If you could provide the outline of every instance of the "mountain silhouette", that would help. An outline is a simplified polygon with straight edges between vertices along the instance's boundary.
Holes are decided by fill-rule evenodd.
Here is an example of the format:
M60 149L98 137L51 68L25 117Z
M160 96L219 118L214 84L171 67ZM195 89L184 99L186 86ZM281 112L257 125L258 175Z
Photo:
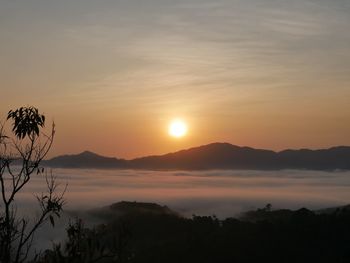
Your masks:
M296 150L286 150L278 152L268 150L237 146L227 143L213 143L201 146L163 155L150 156L128 160L114 158L101 156L91 152L86 151L77 155L66 155L53 158L44 162L46 166L56 167L77 168L109 168L132 169L171 170L196 170L219 169L242 169L265 170L292 169L325 170L350 170L350 147L344 146L335 147L327 149L315 150L304 149Z
M89 151L85 151L81 153L76 155L64 155L56 157L46 161L45 160L43 164L51 167L74 168L116 168L121 167L125 164L125 160L118 159L113 157L105 157Z
M154 215L178 215L178 213L172 210L166 206L162 206L158 204L154 203L136 202L125 201L121 201L105 207L97 208L87 211L88 215L91 215L97 218L103 219L109 221L118 218L118 217L128 215L139 216L143 214Z

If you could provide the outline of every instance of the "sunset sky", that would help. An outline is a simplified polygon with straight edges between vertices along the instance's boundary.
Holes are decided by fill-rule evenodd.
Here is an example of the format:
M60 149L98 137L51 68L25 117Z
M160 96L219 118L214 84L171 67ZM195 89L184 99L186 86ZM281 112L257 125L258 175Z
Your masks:
M217 141L277 150L288 148L322 148L338 145L350 145L350 0L129 0L0 0L0 115L3 120L8 110L25 105L35 105L57 124L57 136L51 155L79 152L89 150L105 155L128 158L152 154L159 154ZM170 137L167 130L170 121L178 118L187 123L188 133L183 138Z

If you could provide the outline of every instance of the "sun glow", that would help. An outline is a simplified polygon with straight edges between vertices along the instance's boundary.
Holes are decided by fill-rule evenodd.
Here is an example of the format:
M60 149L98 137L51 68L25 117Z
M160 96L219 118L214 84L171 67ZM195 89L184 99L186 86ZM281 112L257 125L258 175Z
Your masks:
M186 135L188 129L186 124L184 121L177 119L175 120L173 120L170 124L168 130L169 135L174 137L178 138L182 137Z

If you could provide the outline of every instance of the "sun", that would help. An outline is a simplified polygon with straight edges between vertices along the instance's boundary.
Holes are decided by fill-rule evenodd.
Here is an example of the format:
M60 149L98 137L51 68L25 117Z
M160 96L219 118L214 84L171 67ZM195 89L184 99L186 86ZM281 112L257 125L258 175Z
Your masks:
M185 122L179 119L175 119L177 120L173 120L169 125L168 131L169 135L173 137L180 138L186 135L188 130L187 126Z

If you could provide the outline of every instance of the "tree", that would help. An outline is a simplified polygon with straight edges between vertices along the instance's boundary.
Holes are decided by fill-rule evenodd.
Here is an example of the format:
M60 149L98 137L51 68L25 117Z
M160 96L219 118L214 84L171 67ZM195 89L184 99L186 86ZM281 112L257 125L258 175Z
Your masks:
M46 134L42 131L45 126L45 116L39 113L38 109L31 106L9 111L5 122L0 123L0 188L1 192L0 203L0 262L7 263L17 263L25 261L32 245L35 231L47 221L48 221L54 226L55 217L59 217L64 203L64 197L65 189L62 193L57 193L57 187L56 178L50 173L48 174L40 164L51 148L54 140L55 130L55 125L52 123L51 133ZM18 214L15 198L28 183L29 183L33 175L42 176L46 183L47 188L47 192L36 196L39 206L39 214L37 218L29 219ZM7 124L10 120L12 123L12 131L8 131Z
M46 250L37 262L41 263L54 263L58 262L63 263L85 263L108 262L119 262L117 263L126 262L124 259L125 246L130 233L125 231L125 229L119 229L123 231L123 234L120 230L111 237L111 234L104 224L97 226L91 229L85 228L82 220L77 218L74 222L70 222L67 231L67 239L64 245L59 244L55 244L52 250Z

